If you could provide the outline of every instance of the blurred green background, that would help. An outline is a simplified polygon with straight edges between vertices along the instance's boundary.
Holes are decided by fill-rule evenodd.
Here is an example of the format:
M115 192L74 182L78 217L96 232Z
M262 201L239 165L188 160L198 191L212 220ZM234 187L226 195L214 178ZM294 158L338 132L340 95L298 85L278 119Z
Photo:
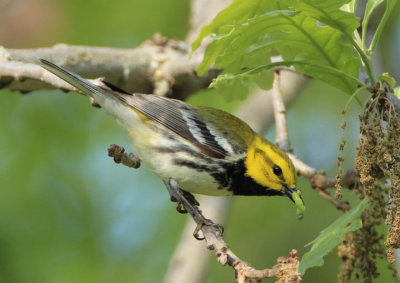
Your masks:
M44 91L23 95L1 89L0 94L0 282L160 282L167 268L187 216L178 215L161 181L144 167L134 170L115 164L107 155L108 144L115 143L129 148L127 139L113 119L102 111L91 107L86 98L80 95L55 91ZM131 48L152 37L154 33L161 32L164 36L184 39L189 25L189 1L173 0L130 1L126 0L22 0L14 1L0 0L0 44L8 48L33 48L50 46L60 42L82 45L124 47ZM303 246L316 237L317 233L342 214L312 190L308 182L300 177L299 186L303 193L307 208L304 221L297 221L294 207L286 198L236 197L226 228L226 240L237 254L259 269L274 265L277 257L286 255L295 247L301 256L307 249ZM296 154L311 165L332 175L336 174L336 163L341 135L341 112L349 97L330 87L313 81L291 106L288 115L291 141ZM400 41L399 6L391 18L382 40L382 52L376 68L389 72L399 79ZM355 103L351 103L347 118L345 159L345 169L352 168L358 133L357 116L362 109ZM326 259L324 267L308 270L303 282L336 282L339 261L334 250ZM204 282L233 282L233 270L220 265L212 257L210 270ZM218 91L204 91L190 99L193 103L206 104L226 103L218 96ZM382 276L375 282L390 282L392 277L383 260L379 266ZM223 106L233 111L240 100ZM345 193L345 197L355 201L351 193ZM272 128L267 137L274 139L274 133Z

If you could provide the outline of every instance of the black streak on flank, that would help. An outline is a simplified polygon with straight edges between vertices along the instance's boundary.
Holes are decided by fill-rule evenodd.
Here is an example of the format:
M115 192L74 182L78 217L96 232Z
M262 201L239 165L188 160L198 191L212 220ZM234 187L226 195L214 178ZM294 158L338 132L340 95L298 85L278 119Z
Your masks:
M241 163L239 162L234 162L236 163L228 162L220 162L218 166L224 170L219 171L211 172L211 176L216 180L219 185L218 189L227 189L231 191L232 182L233 182L232 176L235 176L238 169L240 170L240 169L237 165Z
M158 152L161 153L175 154L179 152L183 152L189 154L187 155L193 156L206 162L210 165L214 163L213 159L208 157L202 153L194 150L189 147L190 146L182 145L178 145L180 146L164 147L152 147L153 150Z
M217 168L214 166L204 165L190 161L181 159L174 159L173 162L175 165L180 166L191 168L197 170L195 171L204 172L211 172L216 170Z

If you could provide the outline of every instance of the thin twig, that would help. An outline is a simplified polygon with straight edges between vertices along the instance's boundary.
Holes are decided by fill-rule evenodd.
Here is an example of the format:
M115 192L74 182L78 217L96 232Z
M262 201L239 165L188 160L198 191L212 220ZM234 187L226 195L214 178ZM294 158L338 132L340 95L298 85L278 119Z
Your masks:
M120 146L113 144L109 146L108 151L108 155L114 159L114 160L117 164L121 163L126 166L132 168L139 168L141 163L139 158L135 155L132 153L127 154L124 148Z
M280 70L275 70L274 74L274 78L272 96L272 100L274 108L274 114L276 129L276 144L282 149L288 152L291 152L291 149L288 134L286 116L286 111L285 106L282 95L281 88Z
M347 202L339 201L334 197L324 190L317 187L315 188L314 188L317 192L320 195L332 203L338 210L343 210L341 211L346 212L350 210L351 208L350 204Z
M289 153L289 157L290 157L295 167L298 174L306 178L310 181L312 188L316 190L318 194L325 198L333 204L336 208L345 212L351 209L351 208L348 202L338 201L325 190L328 188L334 188L336 184L336 178L326 176L325 172L317 170L306 164L293 154ZM342 177L342 186L351 189L359 185L359 176L356 170L348 170Z

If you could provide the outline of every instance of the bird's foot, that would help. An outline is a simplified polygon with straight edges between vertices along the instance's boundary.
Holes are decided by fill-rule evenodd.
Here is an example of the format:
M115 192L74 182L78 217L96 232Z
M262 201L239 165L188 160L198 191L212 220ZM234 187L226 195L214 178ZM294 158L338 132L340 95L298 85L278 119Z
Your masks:
M181 192L183 196L190 204L193 208L198 206L200 205L198 201L195 199L194 195L186 191L182 190L181 191ZM184 214L184 213L188 213L183 204L183 201L181 200L173 200L173 197L171 197L171 201L175 201L177 202L176 209L178 212Z
M170 200L177 203L176 205L176 209L178 212L183 214L188 213L187 209L185 208L185 204L188 206L190 210L195 210L195 206L199 206L199 203L192 194L186 191L180 189L178 183L172 179L167 180L169 181L164 181L164 185L165 184L169 194L170 194Z
M171 178L164 182L171 197L171 201L178 203L176 208L178 212L183 213L187 213L191 214L197 225L192 235L198 240L204 240L204 238L199 236L199 232L201 231L204 226L210 226L215 228L219 230L222 235L224 231L224 226L219 224L215 224L212 220L205 218L201 211L198 207L199 203L191 193L184 191L180 189L178 183Z
M204 240L205 238L199 236L199 233L203 227L204 226L208 226L216 228L220 232L221 236L224 232L224 228L223 225L215 223L211 220L206 218L202 215L200 216L203 218L198 221L200 222L197 222L197 225L193 233L193 236L198 240Z

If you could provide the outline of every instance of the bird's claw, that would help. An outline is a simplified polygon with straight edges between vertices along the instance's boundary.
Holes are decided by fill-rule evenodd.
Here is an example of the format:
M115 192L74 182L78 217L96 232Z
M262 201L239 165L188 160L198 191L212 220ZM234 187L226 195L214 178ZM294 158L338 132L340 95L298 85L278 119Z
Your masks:
M218 229L221 235L224 233L224 229L223 225L214 223L214 222L209 219L205 218L202 218L198 223L193 233L193 236L198 240L202 240L206 239L204 237L200 237L199 234L200 230L204 227L202 226L210 226L215 228Z
M192 207L191 209L195 210L193 209L201 204L199 204L199 203L192 194L186 191L181 190L182 194L182 195L186 200ZM173 202L177 202L176 206L176 210L180 213L183 214L188 213L183 204L183 200L180 200L172 194L171 195L170 200Z
M195 207L195 206L199 206L200 204L196 199L193 194L190 193L186 191L182 190L183 195L190 204Z
M177 212L182 213L180 214L184 214L188 213L186 209L185 209L182 201L178 201L180 202L177 202L176 207Z
M214 228L218 230L221 235L222 235L224 231L224 227L220 224L216 224L211 220L204 217L198 207L200 204L190 192L184 191L179 188L178 183L171 178L164 182L169 193L171 201L177 202L176 209L179 213L190 213L197 223L197 225L192 235L198 240L204 240L205 238L199 236L199 232L205 226L209 226Z

